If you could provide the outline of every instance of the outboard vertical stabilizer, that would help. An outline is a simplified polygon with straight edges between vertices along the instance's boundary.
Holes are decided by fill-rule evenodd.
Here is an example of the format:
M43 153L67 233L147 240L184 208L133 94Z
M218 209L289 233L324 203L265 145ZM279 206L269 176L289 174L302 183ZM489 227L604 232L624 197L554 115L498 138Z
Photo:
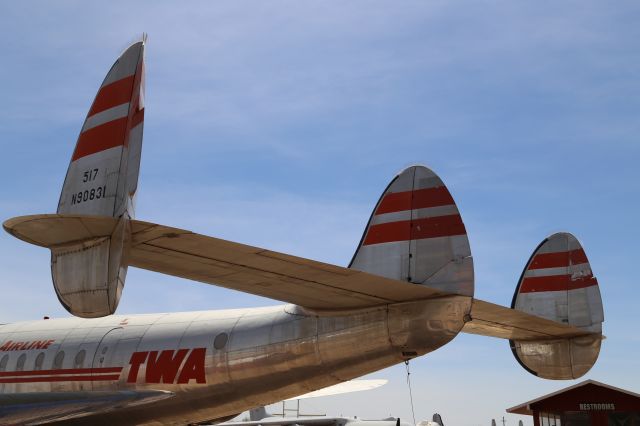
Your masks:
M127 48L110 69L99 90L85 120L73 153L64 183L57 211L60 215L90 215L112 217L118 220L110 236L51 247L51 267L54 286L57 296L68 311L75 315L83 317L101 317L115 312L124 285L127 269L125 261L130 230L129 220L134 217L134 205L141 153L144 112L144 41L140 41Z
M125 262L130 231L129 220L134 217L134 205L141 153L144 112L144 41L140 41L127 48L110 69L98 92L81 129L67 172L58 206L57 213L68 217L73 215L111 217L116 219L111 235L76 241L51 247L51 267L54 286L58 298L68 311L75 315L83 317L101 317L115 312L125 281L127 267Z
M556 233L545 239L534 252L524 270L514 295L511 308L581 329L591 334L573 338L530 341L518 341L510 340L510 346L515 357L527 371L537 376L550 379L575 379L584 375L593 365L598 358L602 337L603 307L598 283L592 272L590 264L580 243L571 233Z

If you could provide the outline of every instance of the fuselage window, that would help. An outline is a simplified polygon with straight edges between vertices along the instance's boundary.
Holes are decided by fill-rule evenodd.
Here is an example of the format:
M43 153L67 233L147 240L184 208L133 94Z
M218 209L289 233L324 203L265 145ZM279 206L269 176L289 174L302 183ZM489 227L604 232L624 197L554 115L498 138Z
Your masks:
M228 334L223 332L217 335L214 340L214 348L218 350L224 348L228 340Z
M18 358L16 366L16 371L21 371L25 368L24 367L26 360L26 354L21 354Z
M82 368L85 358L86 352L84 349L77 353L77 354L74 360L74 364L75 368Z
M35 360L34 366L34 370L42 370L43 365L45 356L44 352L40 352L37 356Z
M52 368L54 369L58 369L62 368L62 366L64 359L65 354L64 351L59 351L56 355L53 362Z
M7 354L5 354L0 361L0 371L5 371L8 363L9 355Z

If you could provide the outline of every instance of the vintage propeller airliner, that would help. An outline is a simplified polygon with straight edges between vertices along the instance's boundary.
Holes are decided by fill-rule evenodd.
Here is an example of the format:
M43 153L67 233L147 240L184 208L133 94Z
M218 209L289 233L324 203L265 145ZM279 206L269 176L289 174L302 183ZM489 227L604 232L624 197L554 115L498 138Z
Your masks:
M108 72L85 119L68 168L56 214L25 216L6 220L4 229L17 238L50 249L53 284L61 304L76 317L0 325L0 424L84 423L94 425L137 424L174 425L224 421L243 411L346 381L434 351L452 340L460 331L507 339L518 362L529 372L547 379L574 379L586 373L598 358L602 337L603 311L599 288L581 245L570 233L557 233L543 240L526 264L510 308L475 299L473 262L465 226L449 190L434 172L423 166L410 166L393 178L375 207L349 267L341 267L134 219L134 205L141 154L144 113L144 40L129 46ZM280 300L289 304L264 308L122 316L115 315L129 265Z

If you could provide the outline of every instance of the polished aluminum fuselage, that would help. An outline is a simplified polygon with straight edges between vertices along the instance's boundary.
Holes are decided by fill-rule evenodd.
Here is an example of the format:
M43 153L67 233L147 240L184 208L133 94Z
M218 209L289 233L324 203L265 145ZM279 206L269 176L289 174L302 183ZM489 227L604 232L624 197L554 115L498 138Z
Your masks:
M432 351L452 340L462 327L464 314L468 312L471 299L462 295L346 312L312 312L292 304L266 308L123 316L113 316L97 319L67 318L18 323L0 326L0 345L11 342L34 342L54 340L44 349L33 349L0 351L0 367L4 372L67 369L84 373L82 381L61 379L14 383L0 383L1 393L132 390L167 390L175 393L174 397L158 402L75 420L94 424L186 424L229 417L256 406L265 405L354 378ZM186 354L174 380L148 380L149 362L137 363L138 373L132 372L134 353L154 353L157 357L163 350L177 355L180 349ZM187 367L188 356L199 348L204 348L204 382L186 374L187 382L182 384L178 378ZM103 371L119 371L118 376L108 379Z

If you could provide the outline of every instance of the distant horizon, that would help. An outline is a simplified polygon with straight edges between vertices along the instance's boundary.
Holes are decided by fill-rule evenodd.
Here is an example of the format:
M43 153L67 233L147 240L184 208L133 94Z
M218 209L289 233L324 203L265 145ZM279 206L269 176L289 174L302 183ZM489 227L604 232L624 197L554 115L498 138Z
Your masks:
M148 32L144 139L136 218L338 265L347 266L379 196L396 173L410 164L423 163L440 175L458 205L469 236L475 267L475 297L508 307L521 272L535 247L552 232L569 231L580 239L600 284L605 310L604 341L598 362L582 379L558 382L539 379L520 368L505 340L462 334L440 350L411 361L411 378L417 422L440 412L446 425L477 426L505 417L507 426L533 424L531 417L506 414L505 409L589 378L638 393L637 375L640 341L634 316L640 293L634 278L640 212L639 123L640 97L640 4L624 0L613 7L592 1L548 3L408 1L401 4L382 2L193 2L186 8L167 1L134 3L118 1L100 5L77 1L4 3L0 24L2 45L0 137L5 159L0 175L5 183L0 202L1 220L21 215L55 212L65 172L86 113L109 67L130 41ZM4 232L0 238L1 290L0 323L70 316L57 301L51 282L48 250L24 244ZM281 302L131 268L117 314L223 309L276 305ZM380 389L303 401L308 410L366 418L411 417L404 364L365 377L390 380Z

